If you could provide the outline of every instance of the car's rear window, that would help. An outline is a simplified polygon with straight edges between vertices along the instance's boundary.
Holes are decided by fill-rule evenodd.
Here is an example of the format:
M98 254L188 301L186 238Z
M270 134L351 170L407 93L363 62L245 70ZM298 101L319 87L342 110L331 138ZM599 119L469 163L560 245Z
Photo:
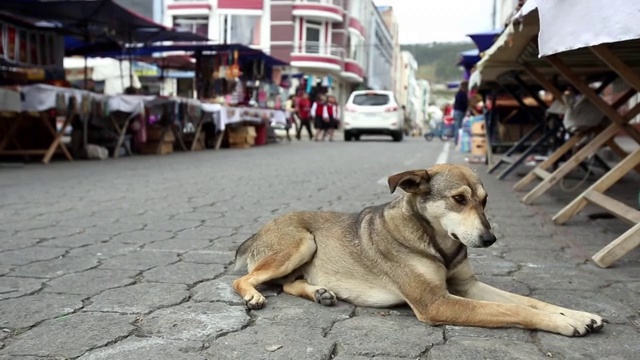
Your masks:
M373 93L368 93L364 94L359 94L354 96L353 100L353 104L359 106L384 106L389 104L390 100L389 96L387 94Z

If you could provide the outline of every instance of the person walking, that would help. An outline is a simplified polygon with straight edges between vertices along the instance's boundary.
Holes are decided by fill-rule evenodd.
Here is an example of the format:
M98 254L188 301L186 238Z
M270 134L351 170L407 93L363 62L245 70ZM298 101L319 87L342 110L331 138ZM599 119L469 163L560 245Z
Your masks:
M296 138L301 141L301 137L302 127L306 128L309 136L309 140L313 140L313 132L311 128L311 103L309 99L309 94L303 92L302 98L298 102L296 110L297 115L300 120L300 124L297 130Z
M284 102L284 108L286 116L286 123L285 128L287 140L290 142L291 141L291 137L289 132L293 124L296 128L296 133L298 128L298 127L294 117L294 96L292 95Z
M460 129L461 129L463 120L468 110L469 104L468 93L468 82L463 80L460 84L458 92L456 93L453 107L454 129L454 144L457 145L459 136L458 135Z
M329 141L333 141L335 130L339 129L340 123L340 115L339 108L336 97L332 95L328 97L328 102L324 109L326 114L322 117L329 120L328 127L328 131Z
M314 120L314 127L316 131L314 140L317 141L324 140L326 134L329 127L328 125L329 119L325 118L326 110L326 99L324 95L320 94L316 100L313 104L311 108L311 116Z

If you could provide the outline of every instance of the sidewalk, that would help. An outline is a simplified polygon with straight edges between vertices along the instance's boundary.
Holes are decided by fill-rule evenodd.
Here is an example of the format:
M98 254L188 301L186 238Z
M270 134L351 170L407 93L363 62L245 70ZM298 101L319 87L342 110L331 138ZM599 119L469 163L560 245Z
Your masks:
M487 173L487 166L472 164L482 178L489 197L487 212L499 239L490 249L473 249L470 253L474 269L482 280L497 287L569 308L596 313L612 322L600 333L581 338L569 339L541 332L524 332L512 330L459 329L466 337L468 351L475 347L487 349L493 344L480 339L501 339L499 347L491 354L491 358L511 358L518 347L521 351L518 358L533 358L529 356L521 357L532 348L541 355L560 359L640 359L640 351L638 311L640 307L640 249L635 250L608 269L600 269L590 261L592 255L630 227L618 219L589 220L587 214L603 211L594 207L587 208L564 226L555 226L551 221L552 216L592 182L593 177L577 190L567 193L557 186L531 206L523 205L519 199L525 194L513 192L512 186L520 178L512 175L504 182ZM639 176L633 173L611 189L609 193L637 207ZM465 155L452 151L450 163L465 163ZM471 352L456 352L457 346L445 358L460 357ZM581 178L580 173L567 182L566 187L572 187Z

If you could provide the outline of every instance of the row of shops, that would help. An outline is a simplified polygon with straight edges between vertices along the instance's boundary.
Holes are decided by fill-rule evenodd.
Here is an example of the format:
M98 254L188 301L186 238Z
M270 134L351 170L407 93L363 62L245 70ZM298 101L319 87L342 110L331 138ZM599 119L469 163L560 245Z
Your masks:
M570 174L580 173L585 182L595 173L597 179L552 217L555 225L566 224L587 206L596 206L629 224L629 230L593 255L592 259L599 267L608 267L640 244L639 188L629 189L629 196L624 199L611 197L605 193L623 178L633 178L640 169L640 129L638 125L640 81L640 33L638 26L640 7L635 1L611 0L604 6L597 2L538 0L527 0L520 8L502 31L486 34L482 43L474 39L479 49L461 55L460 64L466 67L470 89L482 104L485 134L486 158L490 173L502 180L512 178L525 167L527 173L513 185L515 191L523 192L522 202L533 205L554 188L560 186ZM613 166L602 158L603 149L617 155L620 160ZM621 138L634 146L621 146Z
M192 33L175 31L129 11L110 0L89 0L72 3L61 0L6 0L0 13L0 161L32 161L36 159L48 164L53 158L68 159L116 157L135 154L164 154L176 151L194 151L210 148L260 146L273 140L273 128L286 124L283 104L291 92L294 83L306 87L304 74L287 74L288 64L259 50L238 44L213 44L205 37Z

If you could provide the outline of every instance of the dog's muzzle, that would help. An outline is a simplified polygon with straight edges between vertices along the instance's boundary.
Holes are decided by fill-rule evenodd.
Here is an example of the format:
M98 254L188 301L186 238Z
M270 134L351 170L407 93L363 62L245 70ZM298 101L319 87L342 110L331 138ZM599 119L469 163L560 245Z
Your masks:
M495 243L497 239L495 235L490 231L485 231L480 237L480 244L484 247L488 247Z

